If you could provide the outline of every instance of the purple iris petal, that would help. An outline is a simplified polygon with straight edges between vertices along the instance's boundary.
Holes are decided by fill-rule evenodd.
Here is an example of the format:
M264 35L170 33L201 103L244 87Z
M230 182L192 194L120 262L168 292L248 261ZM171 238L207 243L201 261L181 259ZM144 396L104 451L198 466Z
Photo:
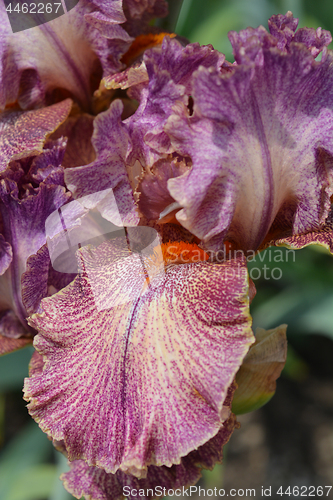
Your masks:
M120 100L115 100L107 111L98 115L94 121L94 131L92 141L96 154L96 160L90 164L80 167L65 169L65 181L75 198L79 198L108 190L110 194L105 197L98 207L103 217L111 221L120 214L123 223L129 225L136 225L138 221L133 195L133 191L129 181L125 160L129 146L129 137L125 127L120 120L123 106ZM117 214L114 213L114 198L117 205Z
M45 101L55 88L66 89L76 98L83 108L89 109L92 92L90 78L100 62L106 74L121 68L119 59L126 50L132 39L120 25L126 21L120 0L87 2L83 0L67 14L40 26L12 34L3 1L0 1L0 17L2 28L0 39L0 108L19 99L20 104L24 107L30 107Z
M12 250L11 245L7 242L5 240L1 233L0 235L0 275L4 274L5 270L6 271L10 264L12 260Z
M0 115L0 151L1 155L0 162L0 172L6 169L10 161L36 155L42 152L46 139L67 117L70 111L72 105L72 101L68 99L50 107L24 113L20 112L5 112Z
M312 245L319 245L324 247L328 249L333 255L333 207L330 213L323 226L316 230L301 234L278 239L272 240L267 244L281 246L286 246L293 249L301 249L307 246Z
M181 495L185 488L196 483L201 478L201 468L212 469L216 462L221 462L223 456L222 449L229 439L236 425L236 418L232 414L225 422L217 435L205 444L181 459L180 463L169 468L164 466L159 467L153 466L148 467L146 479L138 479L119 470L116 474L108 474L103 470L96 467L90 467L82 460L72 462L70 471L61 476L66 489L77 497L84 495L95 500L122 500L125 494L131 500L135 500L135 494L140 494L142 498L147 500L159 496L163 496L165 490L171 489L175 490L179 488Z
M22 300L21 278L26 269L27 259L46 243L45 222L48 216L68 201L71 197L64 187L63 168L60 166L64 156L66 141L62 138L55 140L46 139L65 119L71 108L71 100L40 110L23 113L3 114L2 119L4 130L1 138L3 154L3 171L0 176L1 263L2 267L2 276L0 276L0 337L16 338L34 333L26 323L27 309ZM39 287L39 300L45 296L41 268L34 271ZM6 340L0 340L7 345L0 348L7 352L10 346ZM31 314L35 309L29 305L28 309ZM37 308L39 302L34 300Z
M201 67L193 77L194 114L190 117L187 108L179 106L169 118L165 130L169 135L177 152L192 159L192 170L186 175L167 181L170 194L184 209L177 213L178 221L207 244L219 248L226 238L245 250L258 248L267 236L272 226L281 226L281 231L296 234L319 228L324 222L329 210L332 190L333 114L333 70L331 53L325 53L321 62L315 62L311 43L321 47L331 40L325 33L318 43L312 40L305 43L290 41L289 30L284 51L278 48L279 39L260 28L230 35L237 62L230 73L222 74L214 70Z
M200 66L221 68L225 57L210 46L201 47L197 44L189 44L184 48L177 40L165 37L161 47L147 51L144 59L150 83L142 89L140 106L134 115L126 121L132 144L132 149L127 161L131 164L138 160L143 166L147 165L151 166L161 156L157 153L163 146L163 152L173 152L168 136L163 131L163 127L175 103L183 103L187 106L192 87L192 74Z
M70 460L84 458L88 465L97 465L114 474L118 469L143 478L149 465L171 465L179 463L181 458L216 435L228 415L223 408L228 389L253 339L248 310L248 282L245 261L241 260L217 264L196 262L175 265L172 259L162 275L155 250L142 267L142 257L112 239L95 248L83 248L80 252L80 275L61 292L41 301L42 313L34 315L29 323L40 331L34 345L46 361L43 373L25 381L25 398L30 401L28 409L44 431L57 441L63 440ZM180 244L174 243L168 249L176 252Z

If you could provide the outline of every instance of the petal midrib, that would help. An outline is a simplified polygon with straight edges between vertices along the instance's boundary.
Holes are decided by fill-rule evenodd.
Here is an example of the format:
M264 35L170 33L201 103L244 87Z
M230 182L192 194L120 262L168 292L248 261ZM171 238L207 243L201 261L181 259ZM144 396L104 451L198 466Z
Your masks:
M256 125L256 130L261 150L262 162L262 170L264 181L264 188L262 206L262 211L260 219L259 227L253 239L252 237L251 245L252 249L257 249L264 239L269 230L272 220L274 201L274 191L273 172L271 156L265 131L257 99L252 89L251 91L251 98L253 109L254 118Z
M72 74L78 86L81 90L80 94L84 96L84 104L87 106L91 99L90 90L86 87L85 83L85 79L83 75L68 51L60 39L52 29L47 22L39 28L44 32L45 37L49 39L51 45L54 44L59 52L61 53L64 58L66 65L68 69Z

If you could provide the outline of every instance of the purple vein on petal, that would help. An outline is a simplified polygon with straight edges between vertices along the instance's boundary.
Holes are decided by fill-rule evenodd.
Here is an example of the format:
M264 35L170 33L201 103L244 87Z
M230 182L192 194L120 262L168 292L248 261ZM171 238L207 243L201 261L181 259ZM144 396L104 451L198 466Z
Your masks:
M85 83L85 79L79 68L64 45L61 40L52 29L48 22L39 28L44 32L45 36L55 45L64 58L64 62L73 75L78 87L82 89L82 93L85 97L87 104L91 98L91 94L90 90Z
M256 97L251 89L251 97L259 141L261 150L263 165L263 171L265 186L263 201L264 208L258 228L258 233L253 243L253 247L257 248L263 240L270 227L272 219L274 196L274 191L273 174L271 156L269 149L264 127Z

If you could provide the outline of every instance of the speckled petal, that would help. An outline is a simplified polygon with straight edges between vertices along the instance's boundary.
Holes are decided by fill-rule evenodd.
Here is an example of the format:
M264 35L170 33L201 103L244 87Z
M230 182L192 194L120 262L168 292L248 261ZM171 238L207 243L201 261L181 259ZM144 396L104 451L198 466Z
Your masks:
M180 459L215 436L229 415L223 408L228 389L253 339L248 308L248 281L245 261L239 260L216 264L195 262L168 266L163 274L151 254L151 264L139 254L129 254L126 241L110 240L95 249L84 248L80 250L82 272L67 288L41 302L43 313L34 315L30 321L39 332L34 345L46 361L43 373L25 381L25 398L30 401L29 410L42 429L57 441L64 440L70 460L83 459L90 465L97 465L109 473L119 470L144 478L149 465L171 465L180 463ZM173 252L178 248L176 243L167 250Z
M222 448L227 442L234 429L236 422L234 415L231 415L216 436L205 444L182 459L180 465L174 465L170 468L164 466L160 467L152 466L148 467L147 478L139 479L119 471L115 474L108 474L100 468L90 467L82 460L71 463L71 471L60 476L66 489L78 499L83 495L90 500L121 500L126 496L130 500L134 500L141 490L140 497L147 500L166 495L164 489L180 489L177 494L183 495L183 489L196 483L201 476L200 469L205 468L212 468L215 463L222 461Z
M129 46L132 39L120 25L126 21L120 0L88 1L82 0L67 14L39 26L15 33L11 31L4 4L2 0L0 0L0 18L2 29L0 37L0 109L19 99L20 104L25 108L52 101L52 92L56 89L63 89L71 94L85 110L90 108L93 89L91 83L93 73L100 72L99 67L101 64L106 75L111 71L119 70L122 66L119 59Z
M332 53L325 50L321 62L316 62L312 54L312 45L293 40L283 50L276 47L280 40L260 27L256 30L249 29L239 34L232 32L230 36L238 64L226 74L200 67L193 78L194 115L190 117L187 108L178 106L173 116L169 118L165 130L172 139L173 146L180 154L191 157L194 166L189 174L167 181L170 194L184 209L177 214L178 221L207 244L219 248L225 238L244 249L256 250L266 237L275 221L284 233L287 227L290 234L304 233L320 227L327 217L333 186L332 180L333 126L333 76ZM328 40L325 34L325 40L316 45L325 45Z
M1 154L0 161L0 172L6 169L10 161L31 156L36 155L42 152L44 144L47 138L67 117L71 109L72 101L69 98L61 103L45 108L34 111L23 112L5 112L0 115L0 150Z
M93 163L80 167L65 169L65 181L75 198L79 198L109 189L111 193L98 206L101 213L107 220L113 221L115 217L112 200L115 198L120 216L124 224L131 225L136 225L138 221L133 195L126 168L125 161L129 142L129 138L124 126L121 121L121 116L123 105L120 100L115 100L107 111L98 115L94 121L94 131L92 141L97 157Z

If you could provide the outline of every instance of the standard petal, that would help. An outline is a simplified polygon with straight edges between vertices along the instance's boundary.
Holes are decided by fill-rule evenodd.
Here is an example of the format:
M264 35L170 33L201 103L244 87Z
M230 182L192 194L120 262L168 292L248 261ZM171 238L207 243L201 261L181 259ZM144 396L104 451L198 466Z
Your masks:
M0 121L0 150L1 154L0 163L0 172L6 169L10 161L28 157L41 153L46 140L50 134L64 122L70 112L72 104L72 100L68 99L67 100L49 107L33 111L23 112L5 112L1 114Z
M125 122L128 128L132 143L132 149L127 160L131 165L137 160L144 166L152 166L161 156L156 152L162 150L169 153L174 151L168 137L162 129L175 104L180 103L188 104L188 100L192 90L192 75L200 66L220 68L224 61L224 56L209 46L202 47L198 44L190 44L184 47L176 40L166 36L161 46L146 52L144 59L149 79L149 84L144 86L141 94L140 105L136 113Z
M26 268L26 264L28 257L36 252L46 242L45 223L48 216L68 201L71 197L63 185L63 170L60 165L63 158L66 142L62 139L54 141L49 140L45 141L45 136L60 123L50 119L54 113L58 119L56 111L57 105L42 111L48 116L52 126L48 123L44 128L37 129L36 138L30 128L33 120L25 122L26 128L19 127L12 135L8 133L8 145L11 137L14 148L24 140L28 130L38 146L42 150L38 155L11 162L8 168L1 174L0 185L0 200L1 230L5 241L11 248L12 258L9 266L0 278L0 309L1 313L0 330L1 335L18 338L23 335L32 335L33 331L26 323L27 312L22 302L21 277ZM68 101L63 108L67 112L62 115L65 119L72 103ZM39 112L24 113L29 116ZM37 154L32 147L32 153Z
M252 340L248 307L248 282L245 261L241 260L215 264L196 262L204 257L201 248L177 242L161 248L170 257L164 274L159 267L157 250L142 264L143 254L129 254L126 244L113 240L104 243L96 249L81 249L81 275L69 286L55 295L42 301L43 314L34 316L30 323L40 331L34 345L46 361L43 373L25 381L25 398L30 401L29 410L42 429L57 441L64 440L70 460L82 458L90 465L96 465L113 474L118 469L144 478L148 465L179 465L181 458L216 435L229 414L222 408L229 388Z
M207 244L219 248L225 238L245 250L258 248L273 227L281 233L297 234L317 229L323 224L328 213L333 186L332 180L333 126L333 57L331 52L325 52L321 62L316 62L307 44L293 41L282 51L277 46L279 40L260 27L256 30L249 29L239 34L232 33L231 37L237 62L229 72L223 74L200 67L193 79L194 114L190 117L187 108L178 106L165 127L177 152L192 159L193 167L188 175L169 180L168 187L171 195L184 209L177 214L178 221Z
M278 327L267 331L263 329L257 328L256 333L256 342L252 345L241 366L236 376L236 382L238 386L233 399L232 409L235 414L241 414L256 410L268 402L274 395L276 388L276 381L285 365L287 354L287 346L286 331L287 325L281 325Z
M0 108L19 99L21 106L27 108L51 100L54 89L63 89L72 95L85 110L90 108L93 89L91 85L92 76L101 63L105 74L122 68L119 59L129 46L132 39L120 25L126 21L120 0L104 1L80 1L78 5L65 15L39 26L12 34L3 1L0 1L0 18L2 26L2 33L0 39Z

